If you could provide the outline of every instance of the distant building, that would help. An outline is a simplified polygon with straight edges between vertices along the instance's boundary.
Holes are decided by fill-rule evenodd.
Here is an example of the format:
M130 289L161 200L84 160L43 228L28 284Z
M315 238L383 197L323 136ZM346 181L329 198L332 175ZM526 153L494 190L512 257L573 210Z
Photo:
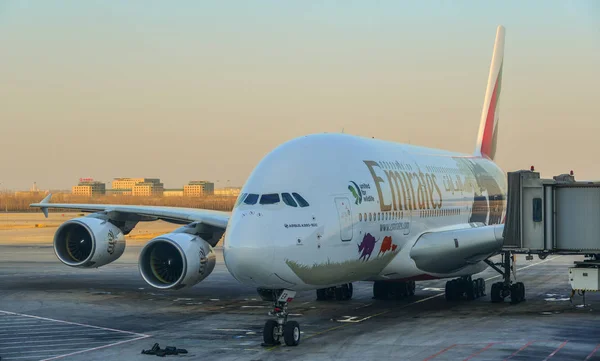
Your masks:
M186 185L184 187L184 196L195 196L212 195L214 192L214 183L207 181L191 181Z
M141 183L137 183L132 189L132 196L162 196L164 191L163 185L162 183L148 182Z
M165 189L163 193L163 196L168 197L180 197L184 196L184 190L182 189Z
M102 182L96 181L91 178L80 178L78 185L72 187L72 194L77 195L89 196L104 195L106 192L106 184Z
M107 195L130 195L128 196L132 195L132 189L107 189L106 192Z
M239 195L241 191L241 187L224 187L226 188L215 189L214 191L214 195L227 196L237 196Z
M48 191L43 191L39 189L36 183L35 181L29 191L16 191L14 194L17 196L42 196L48 193Z
M163 196L164 186L158 178L115 178L112 182L112 187L111 194L118 194L138 196Z

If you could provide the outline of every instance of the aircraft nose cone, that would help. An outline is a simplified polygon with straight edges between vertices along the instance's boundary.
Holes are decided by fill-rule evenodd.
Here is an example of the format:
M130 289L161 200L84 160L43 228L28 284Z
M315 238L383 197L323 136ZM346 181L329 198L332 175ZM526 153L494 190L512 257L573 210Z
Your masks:
M248 212L242 215L238 213L232 219L226 233L223 247L224 251L224 257L226 265L231 274L239 281L246 284L254 285L258 287L267 285L270 277L273 273L273 258L274 252L272 238L267 224L262 224L263 219L255 213L251 214Z

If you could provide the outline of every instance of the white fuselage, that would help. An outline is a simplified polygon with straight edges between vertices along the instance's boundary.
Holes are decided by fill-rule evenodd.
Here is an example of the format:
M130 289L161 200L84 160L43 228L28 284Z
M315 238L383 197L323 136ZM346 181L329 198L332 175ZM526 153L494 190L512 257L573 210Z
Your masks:
M499 224L503 222L506 186L503 173L493 162L484 158L342 134L320 134L297 138L281 145L266 156L254 170L244 187L240 199L231 216L224 240L224 258L229 271L241 282L264 288L283 288L297 290L321 288L360 280L411 279L415 280L450 277L478 273L487 267L482 262L464 267L450 274L432 274L419 269L410 256L410 249L424 232L467 227L469 223ZM295 199L284 201L282 193L300 195L310 205L303 207Z

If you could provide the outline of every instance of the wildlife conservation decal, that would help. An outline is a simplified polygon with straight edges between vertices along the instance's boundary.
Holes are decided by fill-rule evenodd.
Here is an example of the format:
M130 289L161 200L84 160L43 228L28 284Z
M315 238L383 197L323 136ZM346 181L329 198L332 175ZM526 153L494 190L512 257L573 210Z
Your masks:
M360 205L363 202L374 202L375 198L369 194L370 188L371 190L371 185L367 183L361 183L360 185L353 181L350 181L348 187L347 187L350 192L354 198L356 205Z
M351 181L350 180L350 185L349 183L348 188L351 193L355 199L355 204L358 205L362 203L362 194L359 187L355 182Z

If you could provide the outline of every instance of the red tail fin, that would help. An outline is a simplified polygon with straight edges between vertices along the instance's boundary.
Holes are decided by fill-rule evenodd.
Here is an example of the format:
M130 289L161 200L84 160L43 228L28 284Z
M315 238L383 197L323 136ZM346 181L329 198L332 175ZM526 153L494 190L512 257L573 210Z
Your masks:
M504 27L499 26L497 30L496 38L485 98L483 107L475 153L476 156L486 157L492 160L495 155L498 125L499 111L499 101L501 89L502 74L504 47L504 35L505 31Z

